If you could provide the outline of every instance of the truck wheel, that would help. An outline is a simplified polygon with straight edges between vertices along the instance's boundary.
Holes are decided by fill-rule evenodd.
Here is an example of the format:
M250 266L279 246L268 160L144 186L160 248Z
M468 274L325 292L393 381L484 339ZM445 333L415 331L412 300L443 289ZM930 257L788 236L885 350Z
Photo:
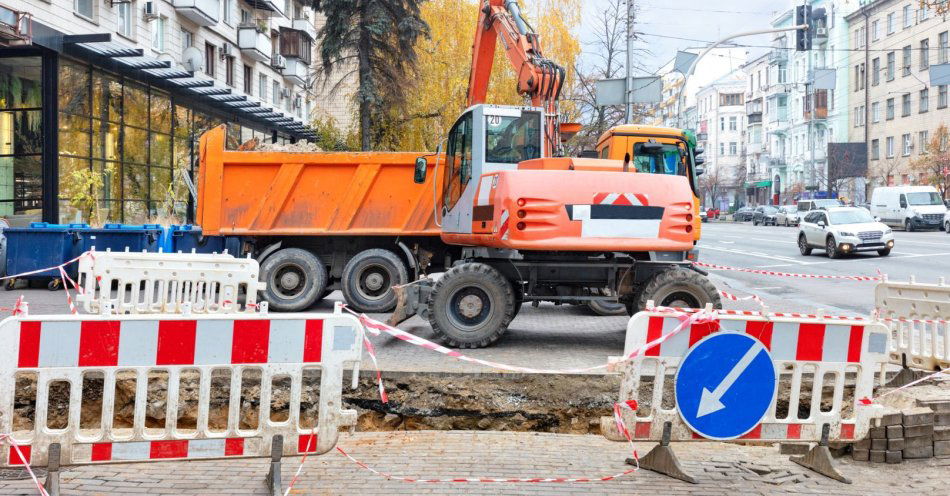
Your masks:
M513 290L513 310L512 321L520 312L520 310L524 303L524 296L522 291ZM514 284L512 284L512 288L514 288Z
M266 259L261 266L261 280L265 282L264 299L269 302L270 307L278 311L301 311L307 309L319 300L324 293L328 278L325 266L318 256L308 251L298 248L285 248L276 252Z
M476 348L485 347L497 341L506 330L515 313L514 308L515 297L511 285L496 269L481 263L463 263L448 270L436 284L428 300L428 319L437 340L449 347L466 348Z
M653 300L656 306L687 308L704 308L707 303L712 303L713 307L718 309L722 308L720 295L718 291L708 278L692 270L676 268L671 268L655 274L636 294L634 299L630 303L633 308L628 308L631 314L646 308L648 301Z
M343 270L341 279L343 296L348 305L357 312L378 313L389 312L394 309L397 302L392 286L408 283L408 271L401 259L393 252L383 249L369 249L359 253L347 262Z
M593 300L587 303L587 307L594 313L601 316L606 316L627 315L627 310L624 304L597 300Z

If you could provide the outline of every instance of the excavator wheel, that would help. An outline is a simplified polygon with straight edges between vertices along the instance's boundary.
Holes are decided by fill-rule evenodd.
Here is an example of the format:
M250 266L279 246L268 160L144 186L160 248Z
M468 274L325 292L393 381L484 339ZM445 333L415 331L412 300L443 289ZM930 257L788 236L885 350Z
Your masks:
M712 303L713 307L718 309L722 308L721 298L719 292L709 279L696 271L684 268L670 268L655 274L638 290L633 298L627 302L627 311L631 315L646 308L648 301L652 300L656 306L684 308L703 308L708 303Z
M515 315L515 297L511 284L495 269L483 263L463 263L448 270L436 284L428 300L428 318L436 339L446 346L460 348L479 348L488 346L500 338Z

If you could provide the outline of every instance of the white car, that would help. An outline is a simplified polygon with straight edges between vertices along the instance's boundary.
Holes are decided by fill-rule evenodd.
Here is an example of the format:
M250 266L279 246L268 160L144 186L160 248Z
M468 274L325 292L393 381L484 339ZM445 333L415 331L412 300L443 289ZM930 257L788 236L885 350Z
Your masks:
M945 231L949 234L950 234L950 210L948 210L948 212L944 215L943 222L943 226Z
M779 212L776 218L776 222L778 225L791 226L798 226L800 219L797 205L785 205L779 207Z
M843 255L860 251L877 251L880 256L887 256L894 245L894 236L891 228L873 218L866 209L854 207L833 207L826 210L816 210L808 212L801 221L799 228L798 245L803 256L810 255L813 249L824 249L829 258L837 258Z

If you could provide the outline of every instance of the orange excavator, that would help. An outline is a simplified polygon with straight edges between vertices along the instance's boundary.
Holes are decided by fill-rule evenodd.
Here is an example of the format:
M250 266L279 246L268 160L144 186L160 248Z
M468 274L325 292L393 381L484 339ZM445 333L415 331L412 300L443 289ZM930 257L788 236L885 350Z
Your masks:
M658 305L688 307L721 306L719 294L704 273L689 262L698 233L693 192L698 163L694 147L678 143L676 133L617 135L625 140L635 138L636 143L622 160L563 157L561 135L577 131L579 126L559 123L558 99L566 76L563 68L543 56L538 36L521 15L517 0L484 0L480 7L469 86L469 106L450 130L445 152L416 159L415 183L432 183L436 199L434 216L444 243L460 247L460 256L446 271L396 289L398 306L389 323L397 323L417 313L429 321L437 338L449 346L467 348L484 347L498 340L525 301L622 303L631 315L652 300ZM499 37L518 76L518 92L531 101L531 106L499 106L484 103L492 62ZM441 171L444 177L428 177Z

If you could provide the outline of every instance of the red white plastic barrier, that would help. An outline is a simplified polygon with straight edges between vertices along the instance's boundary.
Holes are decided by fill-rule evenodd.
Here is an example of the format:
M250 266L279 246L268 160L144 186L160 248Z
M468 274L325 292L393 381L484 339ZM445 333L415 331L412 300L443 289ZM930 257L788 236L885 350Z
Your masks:
M49 445L60 444L63 464L269 455L273 436L283 436L283 454L326 453L336 444L339 427L355 425L356 411L340 409L343 365L358 366L361 354L360 321L337 310L333 314L149 315L73 315L9 317L0 323L0 394L0 411L13 413L18 379L32 374L36 381L35 412L30 430L14 430L12 413L0 416L0 429L19 445L23 457L11 449L0 452L0 466L47 464ZM90 375L102 377L101 414L94 427L80 427L83 383ZM198 386L196 427L178 426L179 392L183 374L196 378ZM133 379L135 392L132 427L126 428L112 424L116 408L116 382ZM49 428L51 383L66 382L70 391L66 427ZM310 371L319 376L310 387L320 388L316 428L305 425L300 401L304 375ZM167 388L164 392L164 428L146 426L147 409L156 408L148 378L155 373L167 374ZM275 379L290 381L287 420L271 420L271 403ZM259 383L259 407L254 428L240 422L249 416L242 404L242 387L248 378ZM212 382L229 385L225 405L213 407ZM210 419L213 408L225 408L227 415L226 425L214 425Z
M660 440L665 422L672 423L671 440L687 441L699 439L680 418L674 400L664 396L664 389L669 390L681 359L692 346L707 335L717 332L747 333L759 340L770 353L775 367L789 386L787 408L780 410L775 399L761 423L740 439L779 441L819 441L823 424L830 424L829 440L862 439L868 432L870 419L880 414L878 407L861 403L859 399L871 396L875 372L887 359L887 329L882 325L863 320L837 320L830 322L824 318L772 316L767 317L751 312L746 316L720 312L716 321L694 322L685 331L679 328L683 318L666 310L642 311L630 319L624 351L648 346L641 356L617 364L623 375L619 402L635 400L640 406L637 412L623 412L624 422L634 433L634 440ZM855 376L854 400L844 403L845 375ZM609 439L623 440L607 417L602 420L603 432ZM823 407L824 388L831 388L833 393ZM658 346L648 345L667 335L673 336ZM799 417L806 404L808 416ZM810 379L814 387L803 387Z
M696 266L714 270L719 270L736 271L764 275L784 277L815 279L830 279L860 281L862 282L871 281L881 281L883 276L871 276L849 275L845 276L839 275L825 275L798 273L793 273L755 269L734 267L698 262L691 262Z
M907 282L890 281L886 278L875 287L875 305L878 319L886 323L891 332L890 363L931 371L950 368L950 286L941 278L937 284L918 283L913 277Z

